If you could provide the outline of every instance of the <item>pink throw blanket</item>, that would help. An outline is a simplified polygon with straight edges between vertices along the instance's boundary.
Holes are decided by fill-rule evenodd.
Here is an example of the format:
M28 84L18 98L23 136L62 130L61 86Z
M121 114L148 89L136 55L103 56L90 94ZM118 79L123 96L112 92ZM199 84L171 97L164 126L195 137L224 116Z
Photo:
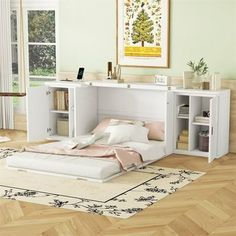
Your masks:
M44 144L42 145L26 147L25 147L24 151L32 152L47 153L51 154L79 156L91 157L100 158L116 158L120 163L123 169L127 169L132 166L139 166L142 164L142 160L140 154L133 150L129 148L126 148L114 146L98 145L94 144L82 149L61 149L53 147L50 147L50 144Z

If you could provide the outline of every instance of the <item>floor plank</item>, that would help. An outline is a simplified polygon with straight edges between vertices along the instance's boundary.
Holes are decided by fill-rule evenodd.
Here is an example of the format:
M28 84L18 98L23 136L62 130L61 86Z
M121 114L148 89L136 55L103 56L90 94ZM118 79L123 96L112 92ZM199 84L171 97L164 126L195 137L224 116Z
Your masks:
M236 154L229 154L224 157L215 161L211 164L208 164L206 159L197 157L178 155L172 155L155 163L154 165L173 168L183 168L207 172L206 175L186 186L136 215L128 219L124 220L62 209L52 208L46 206L23 202L0 199L0 236L61 236L109 236L172 236L236 236ZM10 143L0 144L0 147L19 147L25 143L26 139L26 133L17 131L9 131L0 130L0 136L7 135L13 140Z

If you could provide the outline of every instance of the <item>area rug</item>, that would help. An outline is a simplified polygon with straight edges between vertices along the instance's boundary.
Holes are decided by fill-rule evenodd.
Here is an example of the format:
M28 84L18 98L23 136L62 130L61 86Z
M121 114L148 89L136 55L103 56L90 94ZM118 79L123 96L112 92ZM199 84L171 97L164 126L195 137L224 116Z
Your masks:
M64 194L60 194L54 189L50 191L37 190L37 185L33 188L22 188L23 184L18 183L13 186L11 185L3 184L5 180L1 180L0 189L0 198L22 201L45 205L59 208L63 208L101 215L123 218L128 218L141 211L169 195L174 193L179 189L192 182L202 176L205 173L191 170L176 169L154 166L147 166L146 168L131 172L133 179L136 175L139 179L143 179L139 176L145 175L143 182L139 182L128 189L124 191L113 193L113 196L110 195L111 189L107 187L106 191L102 188L99 187L97 191L102 191L104 192L94 194L93 198L82 197L78 197L78 192L73 195L71 189L70 190L68 195ZM0 149L0 155L1 163L8 156L12 155L18 150L10 149ZM122 185L122 176L116 178L116 186ZM96 196L104 195L106 200L102 200ZM92 186L99 185L103 185L103 183L93 183ZM88 190L90 185L91 184L83 181L83 184L87 184ZM38 174L40 176L46 176Z

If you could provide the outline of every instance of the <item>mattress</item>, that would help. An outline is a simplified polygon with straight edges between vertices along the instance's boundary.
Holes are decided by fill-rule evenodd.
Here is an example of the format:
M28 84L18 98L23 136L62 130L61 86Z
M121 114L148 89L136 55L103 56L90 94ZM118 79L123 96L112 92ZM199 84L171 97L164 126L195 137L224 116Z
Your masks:
M39 153L29 152L24 152L20 153L17 153L7 158L7 166L11 168L54 174L58 174L76 177L80 178L100 180L105 181L112 177L117 175L122 172L119 161L118 160L112 159L108 159L88 157L61 155ZM122 144L121 146L129 147L141 154L143 161L143 165L146 165L162 158L165 156L165 143L157 141L151 141L147 144L145 144L134 142L127 142ZM132 167L129 169L133 169Z
M103 160L97 158L81 157L47 154L27 152L23 152L21 153L17 153L12 156L7 158L7 166L13 168L43 172L66 175L77 177L89 178L102 180L110 177L111 176L121 172L120 163L116 160Z

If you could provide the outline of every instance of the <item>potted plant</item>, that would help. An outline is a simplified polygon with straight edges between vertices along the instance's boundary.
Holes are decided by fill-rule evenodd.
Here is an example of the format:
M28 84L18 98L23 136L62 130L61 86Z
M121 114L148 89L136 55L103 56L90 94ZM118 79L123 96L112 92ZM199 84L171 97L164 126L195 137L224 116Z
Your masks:
M204 58L201 58L199 62L198 63L192 62L194 61L189 61L187 64L191 69L194 75L193 78L193 87L195 88L199 88L201 87L201 83L208 72L208 66L206 62L205 63Z

